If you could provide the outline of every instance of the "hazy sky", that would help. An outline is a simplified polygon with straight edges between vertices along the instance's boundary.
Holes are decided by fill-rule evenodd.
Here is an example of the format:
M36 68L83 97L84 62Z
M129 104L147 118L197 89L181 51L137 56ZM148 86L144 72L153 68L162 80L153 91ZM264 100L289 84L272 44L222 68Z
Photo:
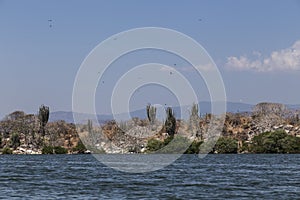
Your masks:
M300 82L300 1L292 0L283 1L265 0L257 0L239 1L235 0L217 1L176 1L172 0L166 1L153 0L149 1L67 1L30 1L0 0L0 116L4 116L12 111L19 109L31 113L37 112L38 106L44 104L49 105L52 111L70 111L72 107L72 93L74 80L78 69L85 58L92 49L102 41L114 34L134 28L143 27L164 27L179 31L193 38L206 49L217 65L222 75L225 86L228 101L250 103L255 104L262 101L269 101L293 104L300 104L300 98L299 88ZM110 96L109 92L122 73L134 65L155 61L171 65L177 63L176 68L180 71L192 82L201 100L209 100L209 96L202 82L194 76L193 71L188 71L188 64L171 55L157 51L143 51L131 54L115 62L104 78L106 86L101 90L100 86L96 96L97 102L102 102L95 106L101 112L109 112L108 108ZM155 86L141 88L132 98L132 108L143 106L146 102L172 104L176 102L171 93Z

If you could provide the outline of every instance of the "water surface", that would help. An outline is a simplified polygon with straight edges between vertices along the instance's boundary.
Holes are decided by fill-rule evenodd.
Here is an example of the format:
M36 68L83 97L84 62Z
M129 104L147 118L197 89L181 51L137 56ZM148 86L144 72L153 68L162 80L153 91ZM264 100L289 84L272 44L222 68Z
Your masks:
M203 159L199 159L197 155L184 155L174 163L161 170L146 173L136 174L122 172L114 170L102 164L91 155L0 155L0 199L68 199L72 198L85 199L222 199L226 198L235 199L300 199L300 155L264 155L244 154L242 155L209 155Z

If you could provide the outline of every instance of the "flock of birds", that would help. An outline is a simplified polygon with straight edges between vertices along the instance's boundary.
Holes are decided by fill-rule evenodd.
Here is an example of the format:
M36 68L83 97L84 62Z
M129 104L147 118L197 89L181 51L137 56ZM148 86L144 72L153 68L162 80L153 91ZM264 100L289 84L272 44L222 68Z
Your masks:
M53 26L53 20L52 19L48 19L49 28L52 28ZM172 71L168 72L171 74L169 75L173 75L173 72ZM198 21L202 21L202 19L198 19ZM174 67L175 66L178 64L174 63ZM117 38L114 38L114 40L117 40ZM104 81L102 81L102 84L104 84ZM166 104L165 103L165 105L166 105Z

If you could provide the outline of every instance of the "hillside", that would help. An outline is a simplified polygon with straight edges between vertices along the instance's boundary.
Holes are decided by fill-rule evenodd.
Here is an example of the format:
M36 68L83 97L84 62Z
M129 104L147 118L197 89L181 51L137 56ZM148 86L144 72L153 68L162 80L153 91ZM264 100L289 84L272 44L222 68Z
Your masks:
M40 123L38 116L31 114L27 114L21 111L16 111L6 116L0 123L0 151L9 150L15 153L24 153L37 154L42 153L43 147L61 147L69 153L76 153L78 145L81 145L80 138L88 149L95 153L115 153L144 152L149 150L149 141L156 143L160 147L166 145L175 137L185 138L189 141L195 141L197 145L208 140L211 136L208 132L211 120L217 117L208 113L200 115L196 105L192 108L189 120L176 119L176 108L169 110L166 116L174 115L175 122L166 122L170 119L167 117L165 122L154 118L153 121L149 121L146 110L139 110L132 113L133 118L129 120L118 122L111 120L109 115L102 115L101 127L96 126L92 121L88 120L91 115L82 114L82 122L76 126L72 122L72 112L57 112L51 113L49 121L45 127L45 136L42 135ZM255 106L243 104L228 103L230 109L234 110L240 108L239 112L227 112L225 116L225 120L223 128L221 131L221 138L230 139L232 144L236 145L236 151L243 152L251 151L245 147L250 146L257 137L263 133L281 132L291 137L300 138L300 128L299 111L295 110L296 106L286 106L281 104L271 103L261 103ZM203 108L208 105L210 104L202 104ZM251 112L247 111L251 107ZM289 138L294 142L293 138Z

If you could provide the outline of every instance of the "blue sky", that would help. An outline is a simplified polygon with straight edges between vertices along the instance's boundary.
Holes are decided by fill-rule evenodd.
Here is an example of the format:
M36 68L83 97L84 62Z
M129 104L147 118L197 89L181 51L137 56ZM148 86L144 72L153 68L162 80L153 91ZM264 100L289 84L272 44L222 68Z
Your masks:
M92 49L102 41L114 34L134 28L151 26L169 28L183 33L193 38L206 49L217 65L222 75L225 86L228 101L249 103L254 104L264 101L280 102L290 104L300 104L300 94L298 88L300 84L300 42L300 9L300 1L292 0L283 1L269 0L261 1L255 0L239 1L235 0L217 1L161 1L155 0L149 1L31 1L0 0L0 89L1 93L0 110L1 117L15 110L23 110L30 113L36 113L40 104L49 105L52 111L62 110L67 111L72 110L72 95L73 85L77 71L84 59ZM118 60L104 78L108 86L103 89L99 88L96 97L99 105L96 106L99 112L109 112L109 92L124 69L129 69L131 64L139 64L153 60L168 64L176 61L178 70L186 68L187 64L175 57L165 53L144 51L136 54L129 55L127 59ZM172 104L176 102L170 92L163 92L163 88L153 87L144 87L139 94L134 95L131 102L133 109L143 106L147 102ZM193 73L186 70L182 70L184 75L192 82L201 100L209 100L209 96L203 83ZM121 65L126 67L120 70Z

